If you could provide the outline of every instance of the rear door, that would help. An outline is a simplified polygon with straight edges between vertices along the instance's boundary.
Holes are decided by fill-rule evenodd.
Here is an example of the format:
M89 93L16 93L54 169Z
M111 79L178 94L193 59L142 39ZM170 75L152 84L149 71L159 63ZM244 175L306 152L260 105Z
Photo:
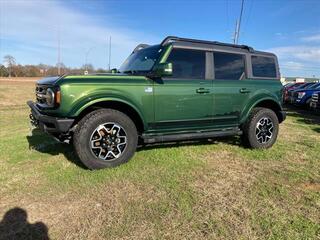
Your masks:
M172 63L173 67L173 74L171 77L163 78L155 82L154 88L155 118L156 129L161 130L186 130L210 128L212 125L212 108L213 104L212 91L212 78L208 81L206 64L207 54L205 51L179 48L173 48L166 61Z
M237 53L221 52L213 52L214 77L213 84L213 100L214 104L213 113L213 120L215 125L221 127L232 127L238 125L241 112L249 98L252 90L247 79L246 64L246 58L245 54Z

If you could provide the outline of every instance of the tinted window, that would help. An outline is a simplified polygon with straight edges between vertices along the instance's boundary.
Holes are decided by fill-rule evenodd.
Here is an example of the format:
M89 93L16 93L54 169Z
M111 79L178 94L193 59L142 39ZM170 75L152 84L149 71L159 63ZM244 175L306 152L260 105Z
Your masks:
M268 77L275 78L276 76L276 67L274 58L268 57L257 56L253 56L251 57L252 65L253 76L260 77Z
M227 53L218 52L214 53L214 63L215 79L237 80L241 79L241 75L245 74L245 64L244 55L228 53Z
M172 76L173 78L196 79L201 79L205 78L205 52L203 51L190 50L182 49L173 49L170 54L167 60L167 62L169 62L173 64L173 72Z

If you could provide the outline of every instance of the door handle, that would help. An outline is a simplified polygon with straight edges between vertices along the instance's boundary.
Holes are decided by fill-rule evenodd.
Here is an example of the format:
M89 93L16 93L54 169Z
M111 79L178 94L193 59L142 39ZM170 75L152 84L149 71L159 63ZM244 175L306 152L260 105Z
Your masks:
M202 94L205 93L210 93L210 89L202 88L198 88L197 90L196 88L196 93Z
M238 91L241 93L250 93L251 91L250 90L245 88L242 88Z

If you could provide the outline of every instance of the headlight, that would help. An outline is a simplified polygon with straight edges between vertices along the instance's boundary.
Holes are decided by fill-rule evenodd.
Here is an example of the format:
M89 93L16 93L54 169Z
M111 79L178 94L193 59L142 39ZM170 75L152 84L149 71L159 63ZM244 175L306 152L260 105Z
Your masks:
M48 88L46 92L46 103L49 107L53 107L55 103L55 94L53 90L49 88Z
M299 92L298 94L298 98L301 98L299 99L303 98L306 93L304 92Z

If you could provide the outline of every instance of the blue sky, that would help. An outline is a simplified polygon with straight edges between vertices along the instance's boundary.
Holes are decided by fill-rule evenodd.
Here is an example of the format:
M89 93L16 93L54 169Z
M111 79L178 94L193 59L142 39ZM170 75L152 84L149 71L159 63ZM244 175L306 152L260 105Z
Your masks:
M154 44L160 42L165 36L170 35L228 42L232 42L232 37L236 20L239 16L241 0L207 1L124 1L82 0L78 1L30 0L26 1L0 0L0 58L7 54L13 55L18 63L25 64L33 64L44 63L53 65L57 63L57 51L58 33L60 33L62 62L67 66L78 67L84 64L86 52L90 50L88 54L88 62L97 67L107 68L108 62L108 38L112 35L112 56L111 67L118 67L138 43L147 43ZM259 50L266 50L276 53L279 58L282 76L313 76L320 77L320 0L245 0L239 43L249 45Z

